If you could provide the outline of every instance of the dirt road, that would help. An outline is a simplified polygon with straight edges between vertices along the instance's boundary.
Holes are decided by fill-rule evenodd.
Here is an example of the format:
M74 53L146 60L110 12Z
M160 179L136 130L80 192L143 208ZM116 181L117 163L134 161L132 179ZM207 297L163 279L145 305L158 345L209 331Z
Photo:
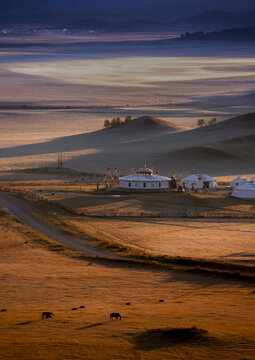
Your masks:
M23 223L33 229L50 239L62 244L75 251L82 254L102 257L110 259L123 259L123 257L95 248L90 245L83 239L76 238L63 232L53 225L46 222L39 218L35 213L33 206L27 201L23 199L15 197L8 193L0 192L0 206L6 209L7 212L18 219Z

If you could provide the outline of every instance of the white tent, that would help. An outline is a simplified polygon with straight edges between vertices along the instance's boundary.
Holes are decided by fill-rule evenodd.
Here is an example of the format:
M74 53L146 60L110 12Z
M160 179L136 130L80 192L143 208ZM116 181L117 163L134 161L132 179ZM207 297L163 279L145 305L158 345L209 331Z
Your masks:
M137 170L136 169L136 174L134 174L126 176L120 178L120 187L125 189L148 190L153 190L168 189L169 187L169 178L162 176L160 176L157 174L154 175L152 170L147 168L141 168Z
M212 189L216 189L218 186L217 181L213 178L205 174L193 174L189 176L184 178L181 183L181 185L187 189L201 189L205 188Z
M245 183L244 183L235 187L232 192L232 196L235 197L243 199L254 199L255 201L255 183L249 182Z
M235 188L237 186L248 182L248 181L245 177L244 175L239 175L238 177L231 181L230 186L231 188Z

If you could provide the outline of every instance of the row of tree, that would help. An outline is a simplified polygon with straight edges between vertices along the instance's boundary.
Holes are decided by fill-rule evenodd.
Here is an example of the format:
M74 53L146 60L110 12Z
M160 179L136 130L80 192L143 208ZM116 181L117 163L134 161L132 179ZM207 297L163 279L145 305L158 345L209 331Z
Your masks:
M107 120L107 118L104 122L104 128L110 128L118 126L129 122L132 121L132 115L131 117L130 115L125 117L124 121L119 118L120 117L115 118L115 117L111 120Z
M198 119L197 123L198 127L201 127L215 124L217 120L216 118L211 118L213 119L208 120L208 122L204 122L206 121L203 119Z

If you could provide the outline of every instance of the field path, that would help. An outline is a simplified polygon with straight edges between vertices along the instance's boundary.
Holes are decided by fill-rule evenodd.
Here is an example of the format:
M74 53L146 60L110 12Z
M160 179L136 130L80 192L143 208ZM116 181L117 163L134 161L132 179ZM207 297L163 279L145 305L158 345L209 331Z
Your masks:
M14 216L23 223L46 237L64 245L73 250L77 252L82 254L102 257L110 259L123 259L123 257L117 255L100 249L95 248L88 244L86 240L77 238L67 234L63 232L53 225L46 222L41 219L35 214L33 206L27 201L23 199L16 197L4 192L0 192L0 206L4 207L10 215Z

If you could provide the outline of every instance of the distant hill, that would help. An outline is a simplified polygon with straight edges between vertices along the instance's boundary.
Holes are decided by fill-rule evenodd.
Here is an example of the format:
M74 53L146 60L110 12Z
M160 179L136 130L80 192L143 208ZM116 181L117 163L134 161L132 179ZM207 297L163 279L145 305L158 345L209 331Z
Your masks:
M64 161L67 167L79 170L101 173L107 168L113 168L118 167L122 173L128 173L132 166L138 167L145 162L152 164L163 174L167 175L170 171L183 169L186 174L193 172L205 172L214 176L219 175L247 173L254 173L255 153L255 112L223 121L210 126L188 130L162 120L147 116L141 117L123 125L90 133L58 138L47 142L0 149L0 155L3 160L9 159L10 163L28 164L30 154L34 156L39 155L47 158L49 154L56 154L60 152L72 152L73 156Z
M178 29L201 30L210 30L232 28L247 27L251 27L255 26L255 9L249 11L237 13L222 11L212 11L204 12L194 16L186 17L170 23L169 26L173 29Z
M46 24L57 25L79 21L86 20L104 21L108 24L112 23L119 24L120 28L138 28L140 23L140 28L148 28L149 21L153 27L153 23L161 23L163 27L167 24L181 18L211 11L216 9L220 11L235 11L237 12L251 10L254 6L254 0L160 0L131 0L127 1L119 0L20 0L0 0L0 24ZM96 26L96 23L91 26ZM194 21L201 21L198 19Z
M115 127L106 130L109 131L116 131L120 137L122 134L120 133L123 133L126 137L131 131L132 135L134 131L138 132L138 131L143 133L145 132L152 131L152 134L155 134L157 132L175 132L183 130L188 128L184 127L171 122L160 119L148 115L144 115L146 116L139 117Z
M199 32L189 33L182 34L181 38L182 40L193 41L240 41L244 42L247 41L251 41L255 42L255 27L247 27L245 28L237 28L224 30L220 31L206 32Z

